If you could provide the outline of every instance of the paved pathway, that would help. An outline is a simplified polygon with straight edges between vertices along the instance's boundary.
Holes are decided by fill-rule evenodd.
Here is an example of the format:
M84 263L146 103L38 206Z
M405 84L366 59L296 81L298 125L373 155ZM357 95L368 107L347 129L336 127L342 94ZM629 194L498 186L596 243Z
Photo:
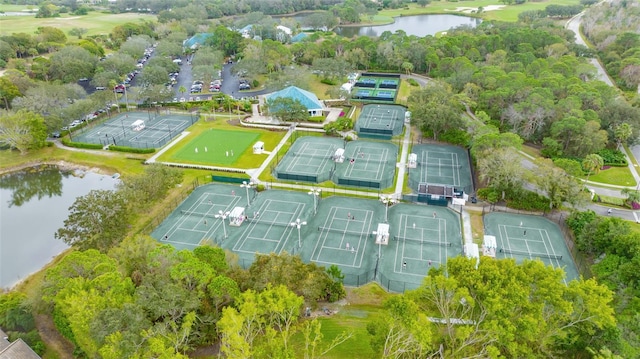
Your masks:
M404 178L405 174L410 142L411 134L411 127L409 123L405 123L405 134L403 140L401 157L399 163L397 163L398 173L395 191L394 195L397 200L402 199L402 195L404 186Z

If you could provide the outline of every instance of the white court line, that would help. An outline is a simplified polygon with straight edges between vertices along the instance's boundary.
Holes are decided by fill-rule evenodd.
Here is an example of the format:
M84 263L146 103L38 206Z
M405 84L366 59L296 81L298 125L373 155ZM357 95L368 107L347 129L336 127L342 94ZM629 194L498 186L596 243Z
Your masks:
M321 231L313 251L311 258L312 261L319 263L340 265L347 267L361 268L368 241L368 237L372 230L371 228L373 216L373 211L357 209L345 207L331 207L331 208L323 226L326 228L331 228L335 218L337 220L336 214L338 210L343 210L358 216L364 218L364 220L350 220L356 222L363 222L362 232L358 237L358 242L356 253L351 265L339 262L319 261L323 248L352 252L346 248L344 243L346 239L344 234L340 242L340 248L325 245L331 232L329 231ZM357 236L354 234L348 234L351 236Z
M365 147L361 147L359 146L355 148L358 149L354 154L352 158L356 158L354 164L348 163L347 171L346 169L343 177L357 179L362 178L369 179L375 172L375 180L380 180L382 176L387 157L388 149L384 148L382 153L378 153L374 154L377 155L384 159L374 162L378 164L378 167L375 171L366 169L369 162L369 154L362 149L366 149L370 151L379 151L379 148ZM360 161L365 161L365 165L364 168L356 168L360 172L365 172L362 176L354 176L353 172L356 166L360 167ZM359 158L357 154L361 152L365 153L365 158ZM371 162L374 163L373 159Z
M247 241L251 239L252 240L282 244L280 246L276 245L273 249L268 250L279 253L283 250L293 231L293 226L270 225L268 221L260 222L259 221L250 223L240 236L240 240L237 241L233 248L234 251L245 253L255 253L255 250L250 251L242 249ZM288 215L287 221L284 223L293 223L303 212L305 207L305 203L274 200L268 199L263 204L258 211L262 217L265 213L276 213L274 220L279 220L280 214ZM290 212L268 209L271 205L278 203L286 203L291 208L295 203L295 208ZM284 229L279 238L273 239L265 237L270 230L275 227L279 227ZM253 235L255 229L257 232L262 232L262 237L258 237ZM257 230L258 225L269 227L265 230L261 228Z
M297 150L294 149L295 154L294 159L290 162L286 168L287 172L295 172L309 174L319 174L319 170L325 166L327 161L328 161L335 151L334 150L334 146L330 145L324 149L321 145L319 150L316 145L319 145L314 143L313 153L308 153L310 155L314 155L319 152L328 151L325 159L324 157L319 165L315 165L311 164L311 157L308 158L303 155L307 153L307 147L312 143L304 142L301 147ZM303 170L295 170L296 167L302 167L300 168L311 167L318 169L312 172L307 172ZM302 163L303 158L308 162ZM322 156L326 154L321 153Z
M433 221L433 218L422 216L410 215L402 214L399 223L395 260L394 261L394 273L398 273L404 275L409 275L417 277L424 277L426 274L416 274L402 269L402 264L406 259L412 262L424 263L426 264L431 261L431 265L441 265L445 264L448 257L448 248L438 245L432 244L420 243L420 257L411 257L405 256L405 248L408 247L404 238L413 238L406 235L408 230L414 230L413 225L409 226L408 221L410 217L413 219L412 223L423 223L429 221ZM424 235L425 231L438 231L438 242L446 242L446 220L437 217L438 230L434 230L427 227L416 227L416 230L420 230L420 240L426 239ZM438 247L438 260L433 260L425 259L423 255L425 251L430 249L436 246ZM424 266L428 269L428 264ZM444 231L441 229L444 225ZM443 258L443 249L445 253ZM400 258L400 263L397 262ZM443 241L443 236L445 237Z

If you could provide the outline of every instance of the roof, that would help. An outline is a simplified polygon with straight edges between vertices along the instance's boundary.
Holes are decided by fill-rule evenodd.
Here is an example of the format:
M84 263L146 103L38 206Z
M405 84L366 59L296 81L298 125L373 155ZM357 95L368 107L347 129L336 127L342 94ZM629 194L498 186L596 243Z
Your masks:
M20 338L11 343L6 339L6 334L0 330L0 359L40 359L41 357L36 353Z
M291 38L291 42L296 43L294 42L299 42L308 37L307 33L301 32Z
M277 29L287 34L287 35L291 35L292 34L292 30L291 29L287 27L282 25L280 25L276 26L276 30Z
M198 33L194 35L189 39L184 41L183 43L183 47L188 48L194 48L204 44L207 39L213 36L213 33Z
M266 96L266 100L269 101L282 97L286 98L290 98L298 101L309 110L322 110L323 108L322 103L318 99L316 95L308 91L299 88L294 86L290 86L282 90L275 92Z

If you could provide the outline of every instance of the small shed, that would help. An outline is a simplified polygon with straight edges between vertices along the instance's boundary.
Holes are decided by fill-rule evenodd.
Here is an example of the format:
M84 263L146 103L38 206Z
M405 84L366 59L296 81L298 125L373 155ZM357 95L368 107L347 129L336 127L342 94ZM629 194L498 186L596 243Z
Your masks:
M375 243L381 245L388 245L389 241L389 224L383 223L379 223L378 226L376 233L375 231L376 239Z
M496 237L491 235L485 235L483 241L483 255L495 258L497 249L497 244Z
M466 257L470 259L475 259L476 261L476 270L479 264L479 249L477 244L473 243L466 243L464 246L464 252Z
M406 111L405 114L405 123L410 123L411 117L411 113L410 111Z
M412 152L409 156L408 167L411 168L416 168L417 166L417 154L413 153Z
M232 226L240 226L244 221L247 217L245 213L245 208L243 207L235 207L230 213L228 217L229 219L229 225Z
M257 141L253 146L253 153L256 154L262 154L264 151L264 142L260 141Z
M135 131L140 131L144 129L146 127L145 124L144 120L135 120L131 125L132 130Z
M345 158L344 153L345 150L342 148L338 148L335 153L333 158L335 162L339 163L343 163Z

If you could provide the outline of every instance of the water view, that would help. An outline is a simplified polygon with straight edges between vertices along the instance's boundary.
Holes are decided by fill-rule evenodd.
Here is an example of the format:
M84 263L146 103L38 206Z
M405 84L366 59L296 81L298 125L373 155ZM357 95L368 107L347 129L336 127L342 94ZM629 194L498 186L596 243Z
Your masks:
M377 37L386 31L393 33L398 30L402 30L408 35L412 35L422 37L429 35L434 35L439 32L446 31L461 26L465 26L476 27L483 20L464 16L441 14L433 14L429 15L419 15L396 17L393 24L374 26L360 26L338 27L334 31L343 37L366 36Z
M0 288L9 288L40 269L68 247L64 242L55 239L54 234L68 216L68 209L77 197L85 195L94 189L114 189L118 180L91 172L69 171L62 171L52 165L24 170L0 176Z

